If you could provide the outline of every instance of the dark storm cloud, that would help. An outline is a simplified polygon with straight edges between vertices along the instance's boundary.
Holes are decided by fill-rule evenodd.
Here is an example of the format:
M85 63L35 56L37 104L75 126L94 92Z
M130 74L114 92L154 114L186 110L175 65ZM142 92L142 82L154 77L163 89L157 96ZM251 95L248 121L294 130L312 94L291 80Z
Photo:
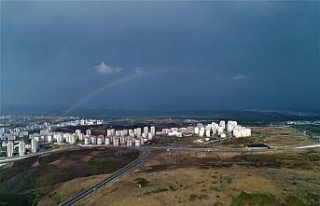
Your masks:
M89 105L98 107L123 108L204 109L247 109L320 110L319 77L319 2L245 2L238 2L3 2L1 7L2 27L1 47L2 51L2 95L1 104L23 106L31 105L48 106L71 106L109 82L116 82L86 101L82 101L83 106Z

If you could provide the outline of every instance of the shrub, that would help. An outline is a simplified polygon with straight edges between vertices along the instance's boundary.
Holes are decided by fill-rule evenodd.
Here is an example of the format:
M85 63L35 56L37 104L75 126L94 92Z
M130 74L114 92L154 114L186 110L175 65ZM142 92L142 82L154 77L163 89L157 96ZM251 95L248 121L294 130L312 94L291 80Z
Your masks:
M150 181L148 181L144 178L139 178L135 179L138 185L139 183L141 186L142 187L147 186L149 182Z
M197 195L195 194L191 194L189 198L190 201L195 201L197 199Z
M305 203L297 197L293 196L288 197L286 199L286 203L291 206L305 206Z

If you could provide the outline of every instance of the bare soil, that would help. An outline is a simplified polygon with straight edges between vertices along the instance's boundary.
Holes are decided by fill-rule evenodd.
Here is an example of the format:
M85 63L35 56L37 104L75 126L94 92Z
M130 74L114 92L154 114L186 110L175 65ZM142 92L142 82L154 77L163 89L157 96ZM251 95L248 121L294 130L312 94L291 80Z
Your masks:
M134 171L104 187L76 204L81 205L159 205L234 205L239 202L243 205L253 204L244 199L240 199L248 197L255 198L257 202L264 203L264 205L293 205L288 201L295 197L294 201L301 201L305 205L318 205L320 197L320 167L319 163L320 153L320 149L289 151L282 152L276 151L256 154L246 153L233 153L230 155L225 153L191 152L171 152L156 157ZM140 188L136 181L141 178L146 180L146 186Z

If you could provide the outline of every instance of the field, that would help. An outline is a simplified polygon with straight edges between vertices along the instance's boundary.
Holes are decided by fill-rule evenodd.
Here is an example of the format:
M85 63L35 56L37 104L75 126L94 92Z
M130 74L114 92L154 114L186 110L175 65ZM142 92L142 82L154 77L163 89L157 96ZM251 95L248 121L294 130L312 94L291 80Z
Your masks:
M199 152L168 152L155 158L131 173L101 189L79 202L77 205L122 205L213 205L217 206L226 205L236 206L249 205L319 205L320 193L320 164L319 160L320 156L320 149L310 149L312 150L280 151L274 151L255 154L249 153L221 153Z
M315 142L313 140L300 135L293 129L289 127L252 127L252 131L253 137L254 138L258 141L262 141L272 146L284 146L282 145L294 146L312 144Z
M301 131L306 131L308 135L309 134L316 135L320 135L320 126L316 125L293 125L293 128L297 129Z
M277 126L271 127L260 127L254 126L256 127L250 127L252 130L252 136L248 138L241 138L229 140L224 141L216 143L215 146L239 147L243 147L247 144L249 143L258 142L265 143L272 147L276 148L280 146L289 146L287 147L294 146L298 146L305 145L314 144L314 140L305 137L300 135L297 131L292 128L288 127L275 127Z
M154 137L150 144L153 145L179 146L205 147L212 147L216 148L221 147L225 147L240 148L245 146L250 143L265 143L272 147L276 148L280 146L296 146L314 144L314 140L305 137L301 135L294 129L290 127L270 126L249 126L252 130L252 135L251 137L231 139L222 140L218 142L207 144L196 143L195 140L201 139L194 135L190 137L184 137L180 138L178 137L158 136Z
M34 205L42 199L46 199L47 203L54 205L64 200L71 195L75 194L87 186L103 177L98 175L97 178L92 178L91 176L111 173L117 169L122 167L137 158L139 151L131 149L116 149L96 148L94 149L84 149L65 152L53 153L30 158L11 163L1 167L0 176L0 194L6 194L6 198L0 198L0 205ZM77 189L68 193L59 193L58 190L67 191L69 189L63 189L65 181L71 186L77 186ZM80 184L76 184L74 178L91 177L82 179ZM74 182L67 182L74 179Z

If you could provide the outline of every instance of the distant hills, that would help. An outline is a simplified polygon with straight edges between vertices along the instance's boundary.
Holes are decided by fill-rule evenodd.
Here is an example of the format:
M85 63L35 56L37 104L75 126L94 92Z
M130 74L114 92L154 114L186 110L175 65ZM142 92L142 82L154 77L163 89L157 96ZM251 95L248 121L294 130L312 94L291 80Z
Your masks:
M311 121L320 119L320 113L303 112L271 111L247 110L165 110L133 110L127 109L121 110L99 109L81 109L69 111L62 107L51 108L39 107L10 107L2 107L1 111L1 115L43 115L66 116L82 116L94 118L108 119L123 118L183 118L206 119L228 119L245 121L259 123L268 123L299 120L307 120Z

